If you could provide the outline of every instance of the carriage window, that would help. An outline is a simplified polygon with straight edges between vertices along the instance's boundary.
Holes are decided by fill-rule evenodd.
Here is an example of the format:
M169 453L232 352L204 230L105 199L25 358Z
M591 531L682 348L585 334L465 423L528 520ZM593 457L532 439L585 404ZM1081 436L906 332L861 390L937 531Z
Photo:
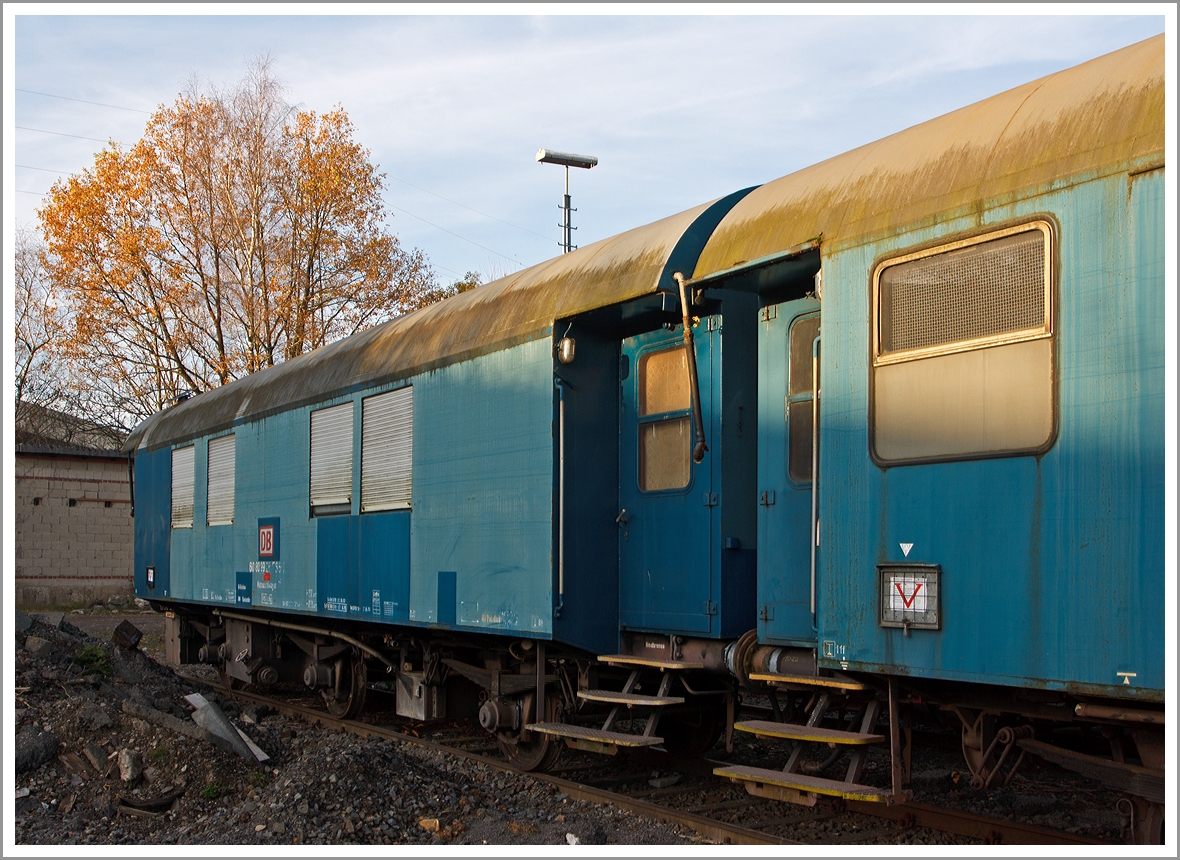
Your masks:
M349 402L338 406L311 412L310 504L313 516L351 512L353 430L353 403Z
M208 441L207 522L208 526L233 524L234 510L235 456L235 435L231 434Z
M637 383L639 387L639 485L641 490L650 491L680 489L688 486L691 476L691 462L692 432L690 411L691 403L688 380L687 357L683 345L645 354L638 361Z
M800 318L793 323L790 330L787 411L788 433L788 469L791 480L800 483L810 483L812 476L813 396L813 370L812 351L815 338L819 335L820 317L816 314Z
M883 262L874 273L873 432L875 456L886 461L960 458L1036 451L1048 446L1053 434L1052 275L1052 229L1046 221L1038 221Z
M407 387L364 399L362 406L362 467L361 512L411 508L413 429L413 404L412 387Z
M171 523L172 528L193 528L194 492L194 447L190 445L183 448L173 449L172 454Z
M682 345L674 348L645 354L639 360L639 415L644 416L691 409L686 352Z

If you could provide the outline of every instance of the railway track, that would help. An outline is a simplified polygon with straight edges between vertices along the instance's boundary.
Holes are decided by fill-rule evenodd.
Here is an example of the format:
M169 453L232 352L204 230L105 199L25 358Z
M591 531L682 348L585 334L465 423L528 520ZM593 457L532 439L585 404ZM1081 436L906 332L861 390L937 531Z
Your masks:
M676 759L660 752L636 751L622 760L586 753L564 756L553 774L529 773L531 777L577 800L612 805L620 809L685 827L716 843L755 845L792 844L862 844L883 841L899 842L914 829L965 837L989 844L1028 844L1099 845L1108 843L1067 832L920 803L897 806L851 801L808 809L748 795L743 789L712 776L713 763L707 759L692 760ZM385 714L372 708L371 721L343 720L302 702L236 690L223 692L243 702L262 704L288 716L360 736L398 740L464 758L501 771L515 771L500 758L494 740L467 727L447 728L425 727L431 737L422 737L381 722Z

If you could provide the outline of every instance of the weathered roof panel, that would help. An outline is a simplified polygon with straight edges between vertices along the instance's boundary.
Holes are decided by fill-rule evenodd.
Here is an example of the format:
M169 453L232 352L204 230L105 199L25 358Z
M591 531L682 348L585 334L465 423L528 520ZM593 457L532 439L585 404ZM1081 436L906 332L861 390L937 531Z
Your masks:
M734 202L746 194L745 190L584 247L318 349L313 352L197 396L141 422L129 438L124 450L155 447L228 427L237 419L256 417L326 399L349 390L410 377L426 370L547 334L555 320L636 298L669 287L672 265L690 271L713 226Z
M1027 84L866 145L761 186L729 211L702 252L693 276L695 280L778 252L822 235L824 247L849 245L939 219L983 210L984 205L1043 191L1058 183L1140 168L1164 157L1164 39L1162 35Z

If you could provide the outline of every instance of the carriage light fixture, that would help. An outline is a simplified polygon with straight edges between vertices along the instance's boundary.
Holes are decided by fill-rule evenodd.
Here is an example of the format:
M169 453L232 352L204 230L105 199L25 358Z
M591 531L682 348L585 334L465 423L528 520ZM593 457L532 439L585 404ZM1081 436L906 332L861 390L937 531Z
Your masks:
M561 364L566 365L573 363L575 356L576 343L574 339L569 337L563 337L559 343L558 358Z

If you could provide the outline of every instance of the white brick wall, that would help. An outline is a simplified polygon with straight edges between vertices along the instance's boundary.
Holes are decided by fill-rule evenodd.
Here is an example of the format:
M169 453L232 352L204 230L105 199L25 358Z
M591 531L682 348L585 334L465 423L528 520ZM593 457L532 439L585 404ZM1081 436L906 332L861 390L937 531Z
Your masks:
M16 603L24 607L81 605L116 594L132 594L133 542L133 522L130 513L130 492L126 460L91 457L67 457L18 453L16 459L15 505Z

